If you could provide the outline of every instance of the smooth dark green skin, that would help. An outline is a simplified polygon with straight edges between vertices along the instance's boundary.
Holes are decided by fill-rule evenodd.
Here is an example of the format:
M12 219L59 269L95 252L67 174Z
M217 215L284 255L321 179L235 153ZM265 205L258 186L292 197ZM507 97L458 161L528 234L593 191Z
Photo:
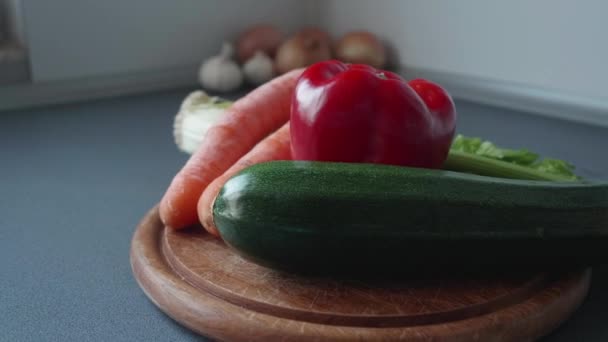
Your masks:
M407 266L441 267L466 264L475 267L482 265L560 264L567 263L595 264L608 260L608 183L564 183L512 180L444 171L379 165L314 162L275 161L252 166L230 179L222 189L214 204L214 219L224 241L245 257L263 265L289 271L321 273L377 271L394 272Z

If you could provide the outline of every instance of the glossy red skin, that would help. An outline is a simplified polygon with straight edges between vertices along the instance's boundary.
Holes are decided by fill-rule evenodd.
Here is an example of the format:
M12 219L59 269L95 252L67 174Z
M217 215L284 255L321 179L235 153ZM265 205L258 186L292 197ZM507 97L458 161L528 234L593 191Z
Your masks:
M453 101L447 92L436 84L420 79L407 82L394 73L375 69L365 65L350 65L337 61L328 61L315 64L306 69L299 79L292 99L290 128L291 132L292 155L295 160L377 163L430 168L440 168L446 159L455 131L456 113Z

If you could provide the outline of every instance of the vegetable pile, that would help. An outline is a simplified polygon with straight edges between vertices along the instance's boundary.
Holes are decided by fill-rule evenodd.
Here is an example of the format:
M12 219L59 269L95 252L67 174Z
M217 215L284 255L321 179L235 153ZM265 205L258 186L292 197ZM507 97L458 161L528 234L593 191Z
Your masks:
M561 160L547 158L541 159L538 154L529 151L502 148L481 139L458 135L454 138L456 115L454 104L448 93L441 86L425 80L405 81L396 74L363 65L350 65L335 61L323 61L315 64L305 70L296 69L266 83L234 103L198 95L199 102L191 98L187 107L189 115L182 114L176 118L176 137L181 129L181 149L194 154L173 180L160 204L160 215L165 225L178 229L200 222L211 234L219 235L213 216L213 204L224 184L239 172L255 164L276 160L299 160L389 164L413 167L443 169L481 175L515 179L561 181L577 181L573 166ZM184 117L188 117L189 127L196 127L198 135L184 125ZM215 110L214 115L207 115L210 109ZM177 125L178 117L183 123Z
M287 37L275 26L268 24L257 24L246 29L238 36L234 43L236 49L234 54L231 42L225 42L220 54L204 60L199 70L199 80L204 89L216 92L228 92L238 90L245 82L254 86L258 86L270 80L274 77L296 69L307 67L315 63L333 58L349 63L366 64L376 68L383 68L387 63L386 51L383 43L372 32L362 31L348 32L335 42L326 30L316 27L304 27Z

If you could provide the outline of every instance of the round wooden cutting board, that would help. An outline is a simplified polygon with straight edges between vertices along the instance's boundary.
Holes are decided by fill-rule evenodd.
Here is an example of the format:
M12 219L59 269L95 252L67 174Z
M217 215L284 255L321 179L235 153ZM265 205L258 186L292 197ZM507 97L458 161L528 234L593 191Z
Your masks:
M590 270L567 272L506 272L500 275L474 275L386 281L337 280L305 277L277 272L242 259L222 242L203 232L201 227L178 232L165 228L158 217L158 211L155 207L143 219L134 235L131 248L131 264L138 283L150 299L163 311L177 321L203 335L224 341L387 341L396 340L419 341L518 341L533 340L550 332L574 312L586 296L591 278Z

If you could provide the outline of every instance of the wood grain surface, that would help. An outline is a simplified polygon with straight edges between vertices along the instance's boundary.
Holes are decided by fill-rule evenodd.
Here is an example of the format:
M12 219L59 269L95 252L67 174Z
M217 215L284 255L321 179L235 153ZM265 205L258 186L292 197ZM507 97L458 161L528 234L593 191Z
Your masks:
M134 235L131 248L131 263L135 277L149 298L163 311L177 321L199 333L218 340L235 341L389 341L396 340L419 341L518 341L533 340L550 332L568 317L583 301L589 286L591 270L564 272L502 272L440 276L436 274L397 280L345 280L305 277L273 271L243 259L227 247L223 242L204 233L200 226L180 232L164 228L155 207L143 218Z

